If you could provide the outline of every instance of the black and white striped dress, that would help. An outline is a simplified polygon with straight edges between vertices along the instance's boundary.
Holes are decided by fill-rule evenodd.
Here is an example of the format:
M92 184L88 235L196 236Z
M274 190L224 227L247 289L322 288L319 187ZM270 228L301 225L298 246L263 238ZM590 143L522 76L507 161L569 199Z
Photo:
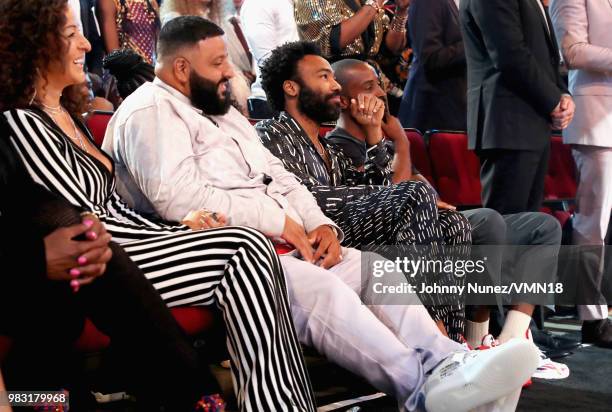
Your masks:
M96 213L116 242L121 243L124 249L152 283L168 306L217 305L222 311L227 331L227 345L231 357L233 381L240 409L244 411L315 411L314 398L290 313L284 275L278 258L269 240L257 230L243 227L230 227L191 232L187 227L156 223L138 214L123 203L116 192L114 175L99 161L72 143L47 114L37 109L4 111L1 138L9 138L33 179L51 191L64 197L71 203ZM83 132L91 139L87 130L82 128Z

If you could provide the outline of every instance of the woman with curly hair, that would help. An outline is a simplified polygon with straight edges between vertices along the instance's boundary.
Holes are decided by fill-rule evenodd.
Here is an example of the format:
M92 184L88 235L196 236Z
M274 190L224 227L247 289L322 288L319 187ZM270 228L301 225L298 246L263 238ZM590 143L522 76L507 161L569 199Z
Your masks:
M64 198L74 205L97 215L113 238L142 271L168 306L216 305L222 313L226 329L235 392L240 410L314 411L314 398L289 311L285 279L277 256L269 240L261 233L246 227L216 227L213 219L202 213L200 217L212 229L193 231L185 226L158 223L130 209L117 194L112 160L96 147L87 129L65 108L62 89L84 81L83 59L90 45L77 29L66 0L3 0L0 4L0 77L4 87L0 89L0 104L6 124L1 137L10 141L35 182Z
M0 139L0 193L6 194L0 198L0 232L12 235L0 237L0 260L3 270L0 280L0 335L9 335L11 342L9 353L2 353L2 367L8 389L55 390L61 387L71 389L77 379L70 365L74 358L73 345L81 334L87 318L111 339L114 356L120 355L121 374L130 377L125 380L126 388L139 399L139 406L153 411L162 406L174 410L191 410L204 393L216 392L218 388L205 363L181 330L157 292L119 245L110 242L110 236L96 216L70 204L32 181L7 139ZM87 400L72 394L69 405L75 410L90 410ZM45 325L53 335L41 345L41 329L35 325ZM28 259L22 259L24 249L28 250ZM0 394L4 391L0 377Z

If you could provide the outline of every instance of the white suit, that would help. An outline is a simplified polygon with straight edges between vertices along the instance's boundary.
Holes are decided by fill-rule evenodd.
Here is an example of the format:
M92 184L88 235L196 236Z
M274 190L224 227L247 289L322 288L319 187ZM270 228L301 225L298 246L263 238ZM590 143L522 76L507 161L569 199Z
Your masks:
M579 182L577 194L577 210L574 222L574 243L581 245L601 245L603 251L612 205L612 0L553 0L549 10L564 59L569 69L569 88L576 104L576 112L573 120L563 134L565 143L571 144L579 175ZM604 319L607 315L607 305L579 306L580 317L585 320Z

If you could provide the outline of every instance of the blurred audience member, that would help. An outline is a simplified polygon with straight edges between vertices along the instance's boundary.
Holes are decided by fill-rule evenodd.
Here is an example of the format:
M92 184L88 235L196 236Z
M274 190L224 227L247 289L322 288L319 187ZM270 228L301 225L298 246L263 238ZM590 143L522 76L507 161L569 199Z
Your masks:
M468 112L467 123L470 149L475 150L481 161L482 198L484 206L504 214L539 210L543 199L544 183L549 157L551 128L560 129L566 128L573 116L574 104L559 73L560 55L550 21L540 1L504 0L461 0L460 15L468 69Z
M87 38L91 45L91 49L86 55L86 61L88 72L97 74L101 76L103 72L102 64L102 60L106 52L100 24L96 15L98 7L98 0L81 0L81 18L83 26L83 35Z
M612 323L608 317L608 308L602 290L604 251L612 206L612 76L612 6L606 2L567 0L552 0L550 8L551 15L564 60L569 70L569 87L576 104L576 112L573 120L563 132L564 142L572 145L572 151L578 170L577 208L573 221L573 244L586 245L591 253L582 253L580 271L586 276L580 280L579 285L581 303L594 303L589 305L578 305L579 316L584 322L582 328L582 342L612 348Z
M154 64L156 41L160 26L159 17L159 7L156 0L98 0L99 15L107 54L118 48L128 48L132 49L142 56L148 64Z
M467 130L466 75L465 52L460 30L458 2L446 0L412 0L409 10L408 28L414 55L407 84L404 90L399 116L403 126L415 128L424 131L431 129L454 130Z
M111 103L115 109L117 108L122 101L122 99L117 89L117 79L107 71L105 71L102 77L94 73L89 73L88 75L91 82L91 88L94 96L103 98Z
M342 57L371 58L375 59L383 44L391 51L398 54L406 47L406 25L410 0L395 0L396 7L394 19L389 23L383 7L387 0L365 0L362 5L352 0L295 0L295 16L300 35L304 39L316 42L322 50L323 56L330 60L335 61Z
M295 22L293 0L268 0L264 2L257 0L245 0L241 8L241 16L244 33L255 62L256 80L251 87L251 95L248 102L249 116L255 119L263 119L272 117L273 113L267 102L265 93L261 85L261 67L272 50L285 43L300 40Z
M66 107L70 107L71 111L80 115L80 120L84 121L91 112L96 110L103 111L114 111L114 107L112 103L103 97L95 96L93 89L93 85L89 74L87 74L85 82L67 87L63 92Z
M117 82L117 90L123 100L145 82L153 80L155 76L153 66L149 64L138 54L130 49L120 49L114 51L105 57L103 62L104 68L108 70L112 76L114 76Z
M234 8L226 17L221 25L226 33L226 39L229 56L235 67L239 69L246 79L248 80L249 86L255 81L255 72L253 58L245 37L243 29L239 10L242 4L242 0L224 0L231 4L227 7L235 7L235 4L238 3L238 8Z
M352 58L371 61L380 73L383 67L395 69L396 65L389 62L389 57L394 56L393 63L398 62L397 58L407 47L406 29L410 0L395 0L395 6L392 19L384 7L388 0L365 0L360 3L354 0L295 0L295 16L301 38L307 40L316 42L322 50L323 56L331 62L344 58ZM401 89L389 80L389 76L382 77L384 91L394 98L401 97L402 93Z

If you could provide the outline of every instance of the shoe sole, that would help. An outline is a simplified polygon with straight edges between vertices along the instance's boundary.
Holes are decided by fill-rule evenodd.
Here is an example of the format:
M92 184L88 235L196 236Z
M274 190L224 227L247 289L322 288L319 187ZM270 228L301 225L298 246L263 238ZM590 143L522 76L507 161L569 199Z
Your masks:
M460 379L450 379L435 386L426 396L425 405L428 412L456 412L467 411L505 396L522 387L535 371L539 363L539 354L536 347L527 340L519 339L513 339L500 346L482 352L482 359L476 364L471 366L468 371L457 371L462 374Z

